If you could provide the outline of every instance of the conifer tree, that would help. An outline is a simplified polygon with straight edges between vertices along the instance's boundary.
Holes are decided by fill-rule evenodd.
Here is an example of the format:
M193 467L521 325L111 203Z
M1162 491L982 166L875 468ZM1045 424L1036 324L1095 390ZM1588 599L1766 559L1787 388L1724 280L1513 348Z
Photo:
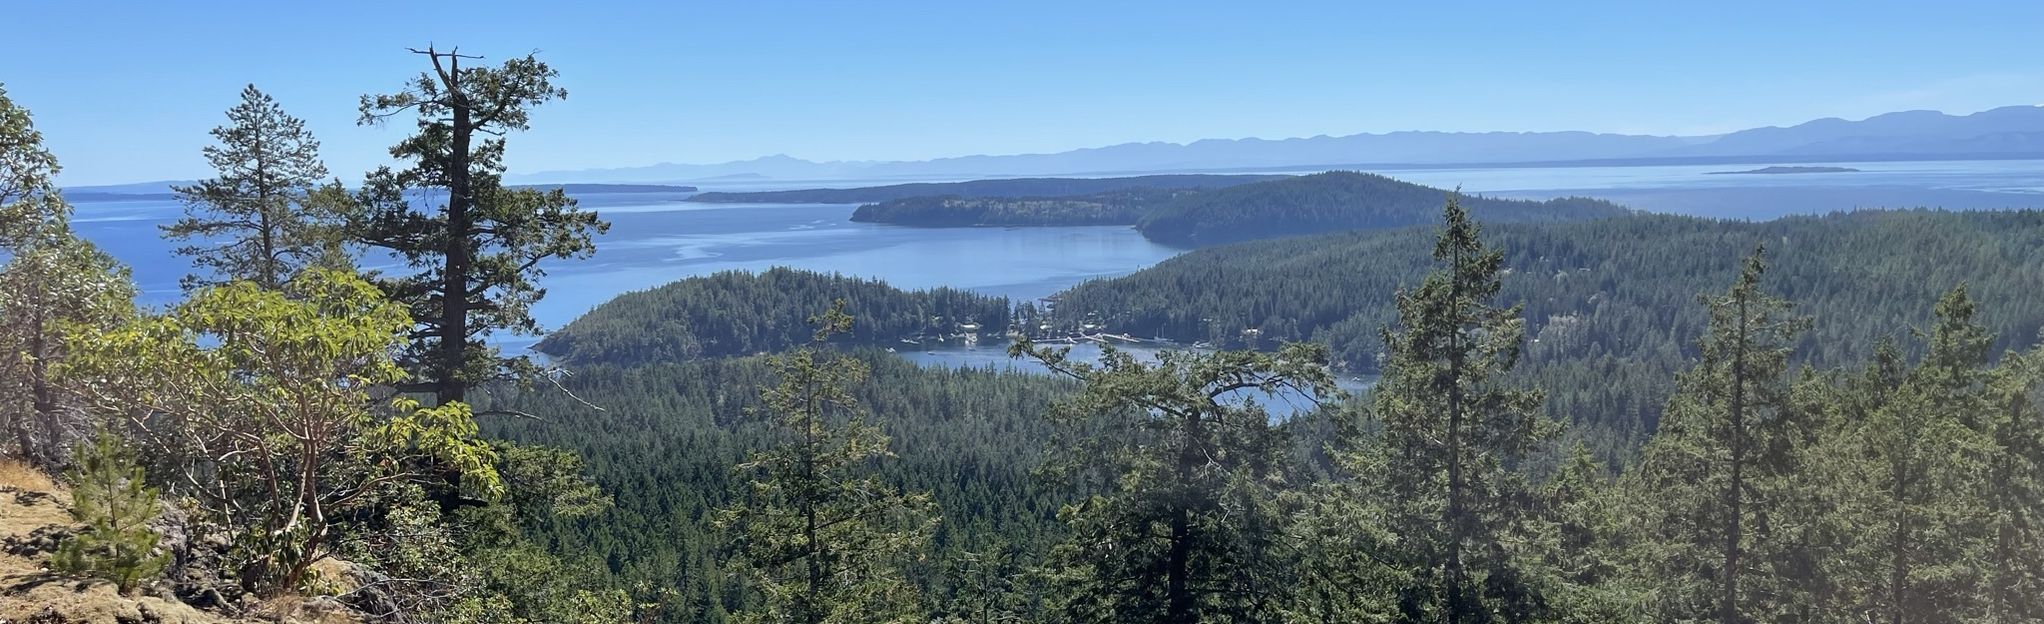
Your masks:
M1286 609L1287 621L1341 624L1350 622L1397 621L1408 589L1420 585L1423 573L1403 541L1404 531L1390 522L1393 501L1380 497L1386 454L1374 432L1342 431L1339 444L1330 450L1343 478L1317 483L1298 496L1304 500L1286 538L1297 552L1294 569L1297 586ZM1342 422L1353 430L1352 418Z
M1650 606L1656 618L1667 620L1715 619L1724 624L1737 624L1755 620L1744 579L1765 576L1748 556L1757 545L1755 518L1764 514L1754 495L1766 479L1779 478L1785 470L1779 441L1793 409L1786 360L1808 320L1790 313L1790 304L1761 291L1760 280L1766 268L1762 249L1746 258L1737 282L1722 295L1702 297L1710 320L1697 365L1679 379L1678 390L1630 480L1627 495L1635 505L1627 511L1636 524L1642 570L1654 585Z
M866 378L865 364L848 355L824 355L825 343L831 336L849 331L852 320L840 300L830 311L811 320L817 327L813 344L772 360L778 383L762 390L760 411L773 431L773 446L754 452L737 470L747 481L740 502L720 511L716 518L764 602L762 609L745 614L746 622L799 624L927 621L920 595L907 580L902 566L926 549L938 516L928 493L903 493L872 475L873 463L891 457L887 436L867 420L852 393Z
M204 147L204 155L217 174L214 178L174 189L187 210L184 218L162 228L165 239L189 242L175 251L211 275L189 275L182 282L188 289L236 280L249 280L274 291L299 270L309 265L345 263L336 229L341 207L334 204L347 198L338 181L319 188L328 173L318 154L319 143L296 117L287 114L271 97L250 84L243 89L240 102L226 112L229 123L210 131L218 144Z
M1055 373L1080 381L1085 388L1055 411L1067 435L1053 469L1067 475L1096 477L1088 486L1103 493L1064 508L1059 515L1075 534L1054 556L1068 572L1068 618L1082 622L1156 622L1169 624L1272 621L1280 615L1294 586L1286 535L1291 514L1278 495L1291 477L1288 441L1262 402L1335 396L1324 347L1293 343L1274 353L1166 351L1149 364L1126 352L1105 347L1098 364L1072 360L1067 349L1041 348L1019 341L1010 354L1034 358Z
M85 526L76 536L66 541L51 559L55 570L98 577L115 583L120 593L132 593L142 582L160 574L169 561L169 553L154 553L160 536L146 525L160 514L157 489L147 486L144 472L131 451L113 433L101 432L89 444L81 443L74 454L75 467L67 476L73 488L72 518Z
M1968 546L1980 530L1975 483L1981 478L1988 440L1982 438L1983 417L1989 415L1985 393L1990 335L1974 322L1975 307L1963 284L1940 298L1931 328L1916 333L1925 343L1925 357L1887 401L1872 411L1857 436L1875 462L1870 480L1875 491L1873 526L1880 546L1878 589L1872 595L1879 618L1889 623L1963 621L1977 617L1971 589L1977 581Z
M1623 620L1629 615L1622 572L1610 550L1620 523L1615 514L1613 482L1610 471L1596 459L1585 444L1579 442L1571 447L1558 469L1539 490L1533 550L1541 560L1543 570L1538 582L1559 622L1609 622Z
M1986 621L2003 624L2044 620L2044 549L2037 546L2044 543L2044 411L2040 411L2037 394L2044 389L2044 370L2040 370L2040 351L2006 355L1989 380L1991 404L1986 424L1990 439L1988 474L1984 482L1986 526L1982 536L1989 542L1984 550Z
M1376 484L1374 495L1390 504L1387 520L1394 531L1401 532L1417 574L1399 599L1406 618L1455 623L1489 621L1495 613L1527 618L1540 608L1517 555L1506 548L1510 535L1522 531L1531 489L1511 466L1559 428L1540 414L1541 393L1506 386L1498 380L1515 366L1523 343L1524 322L1519 306L1502 307L1493 303L1499 291L1502 255L1482 244L1479 228L1452 195L1444 208L1445 223L1432 254L1439 266L1415 288L1398 294L1399 331L1382 331L1389 357L1371 403L1371 416L1381 425L1381 474L1355 474Z
M1823 374L1806 367L1790 387L1790 419L1781 425L1769 456L1775 474L1761 483L1767 529L1750 558L1772 577L1761 592L1768 599L1754 601L1755 620L1794 622L1829 622L1865 620L1853 581L1870 568L1861 545L1869 535L1862 517L1854 512L1865 491L1867 458L1858 435L1869 406L1880 406L1899 385L1906 370L1900 350L1888 341L1875 348L1873 360L1861 374L1838 371Z
M393 298L406 304L418 324L404 361L416 378L404 390L432 393L440 404L462 401L475 383L504 378L528 379L536 371L527 357L503 358L483 339L498 329L531 336L540 330L528 311L546 292L536 283L544 274L544 260L584 257L593 251L592 236L608 228L594 213L583 211L561 191L505 187L502 182L507 134L528 129L532 108L567 95L552 83L558 72L532 56L510 59L498 67L463 66L477 57L430 48L412 51L428 58L432 67L395 94L361 97L361 124L374 124L407 112L416 115L418 132L390 148L391 156L408 162L403 169L379 168L366 176L360 210L348 226L352 240L393 253L414 269L413 273L383 276L379 285Z

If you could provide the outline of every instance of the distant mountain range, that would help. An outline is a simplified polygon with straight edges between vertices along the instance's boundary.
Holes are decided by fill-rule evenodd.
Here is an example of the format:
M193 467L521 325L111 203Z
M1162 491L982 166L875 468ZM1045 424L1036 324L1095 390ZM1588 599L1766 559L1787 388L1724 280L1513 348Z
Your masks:
M1207 139L1184 144L1158 142L1125 144L1047 154L977 155L921 161L810 161L783 155L717 164L660 164L640 167L543 172L510 176L522 182L684 182L728 179L830 180L1095 174L1176 171L1216 171L1368 165L1374 168L1479 164L1660 163L1807 162L1829 160L1972 159L2044 157L2044 106L2011 106L1965 115L1949 115L1932 110L1889 113L1856 121L1828 117L1788 127L1766 127L1708 136L1664 136L1561 132L1502 132L1462 133L1417 131L1285 139Z

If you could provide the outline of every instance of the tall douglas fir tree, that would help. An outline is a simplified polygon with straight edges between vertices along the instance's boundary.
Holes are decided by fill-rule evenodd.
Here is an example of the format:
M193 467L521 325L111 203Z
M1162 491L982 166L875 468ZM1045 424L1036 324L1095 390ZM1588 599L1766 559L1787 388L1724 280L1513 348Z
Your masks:
M1766 269L1763 251L1757 250L1746 259L1736 283L1725 293L1701 298L1709 313L1708 333L1700 340L1701 360L1679 380L1679 388L1638 466L1627 476L1633 489L1627 496L1640 507L1630 511L1642 550L1638 554L1656 584L1649 609L1656 618L1678 620L1714 619L1724 624L1738 624L1755 620L1748 595L1760 593L1747 579L1769 580L1752 558L1761 528L1754 518L1766 516L1768 498L1757 495L1769 481L1786 475L1788 458L1780 453L1783 428L1794 415L1787 359L1809 320L1793 314L1789 303L1764 292L1759 282Z
M361 123L372 124L406 113L416 116L417 132L389 149L392 156L408 163L402 170L383 167L369 173L360 196L362 207L349 227L355 241L401 256L414 272L383 277L381 284L391 297L405 303L418 324L405 359L418 381L403 389L433 394L440 403L463 401L472 385L492 380L529 378L536 370L527 357L504 358L484 338L499 329L529 336L541 330L528 311L546 292L537 285L544 260L585 257L594 250L591 238L609 227L595 213L582 210L559 189L508 188L502 182L507 134L528 129L532 108L567 96L553 81L558 72L531 55L511 59L496 67L463 65L478 57L430 48L413 51L429 60L431 68L396 93L361 98Z
M1382 332L1388 358L1369 409L1382 431L1367 472L1355 475L1386 509L1384 516L1392 531L1402 533L1408 574L1397 601L1405 619L1456 624L1531 617L1542 607L1511 537L1524 531L1533 490L1513 464L1559 430L1557 425L1539 414L1543 396L1538 391L1511 387L1498 380L1516 365L1525 335L1520 306L1497 306L1503 255L1482 243L1480 229L1453 195L1444 206L1445 224L1432 253L1440 268L1427 275L1417 287L1397 294L1398 329Z

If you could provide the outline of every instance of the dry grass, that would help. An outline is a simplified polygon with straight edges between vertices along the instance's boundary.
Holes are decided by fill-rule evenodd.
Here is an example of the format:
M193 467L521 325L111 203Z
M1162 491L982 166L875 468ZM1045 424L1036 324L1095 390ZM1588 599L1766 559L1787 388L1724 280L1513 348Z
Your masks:
M57 485L49 475L14 458L0 458L0 486L12 486L22 490L40 492L52 492L57 490Z
M0 552L0 624L40 620L34 618L55 617L54 621L87 624L117 624L127 622L155 622L187 624L249 624L258 620L243 620L201 611L177 601L168 601L153 595L121 596L109 582L56 576L48 570L48 555L22 556ZM71 500L69 492L57 486L52 478L13 459L0 458L0 485L25 491L44 492L50 496L21 497L14 493L0 493L0 538L30 535L35 529L51 525L70 525L74 524L66 510ZM303 616L282 617L271 621L312 623L351 622L328 614L314 613Z

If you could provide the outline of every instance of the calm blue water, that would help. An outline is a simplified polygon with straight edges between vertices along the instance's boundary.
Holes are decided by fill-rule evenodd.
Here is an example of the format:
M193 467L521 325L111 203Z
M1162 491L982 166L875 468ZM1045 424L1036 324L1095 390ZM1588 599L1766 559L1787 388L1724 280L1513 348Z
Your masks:
M1040 298L1088 279L1122 275L1174 255L1177 250L1150 243L1128 227L922 229L849 222L854 205L776 204L694 204L677 201L686 194L599 194L580 197L583 207L600 212L613 228L597 240L598 252L588 260L548 262L547 297L533 309L535 317L546 327L558 327L618 294L725 270L760 270L780 266L884 279L898 287L918 289L948 286L1014 298ZM166 304L179 298L178 282L190 265L159 237L158 226L176 220L183 208L171 201L82 202L77 206L76 228L130 266L148 304Z
M1154 244L1126 227L923 229L849 222L854 205L692 204L679 201L686 194L597 194L580 196L583 207L598 211L614 225L590 260L550 263L549 294L533 311L544 327L557 327L618 294L723 270L785 266L883 279L903 288L955 287L1015 298L1043 297L1088 279L1126 274L1175 255L1179 251ZM1386 172L1396 178L1483 194L1540 198L1574 194L1604 197L1646 210L1724 217L1757 218L1868 207L1936 206L1957 209L2044 207L2044 161L1794 163L1858 168L1854 173L1771 175L1708 175L1714 171L1754 169L1765 165L1689 165L1618 167L1417 169ZM177 280L190 269L158 236L158 226L176 219L182 208L169 201L79 202L76 217L78 231L130 265L147 304L164 304L178 298ZM1007 365L1000 345L981 349L907 354L918 361L959 365ZM841 181L834 183L782 183L792 187L863 186L869 182ZM772 184L750 181L729 186L749 190L775 188Z

